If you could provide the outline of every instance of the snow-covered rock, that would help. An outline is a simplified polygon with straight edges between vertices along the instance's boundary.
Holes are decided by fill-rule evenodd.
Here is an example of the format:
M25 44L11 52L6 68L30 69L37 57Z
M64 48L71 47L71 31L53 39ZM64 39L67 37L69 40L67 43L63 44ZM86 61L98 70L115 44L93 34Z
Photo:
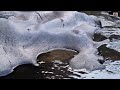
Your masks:
M111 49L115 50L120 53L120 40L115 40L117 41L110 42L106 47Z
M68 76L71 77L75 79L120 79L120 61L116 61L112 62L111 61L114 61L112 60L110 61L107 61L103 64L107 67L105 69L101 70L96 70L89 72L85 70L87 69L82 69L78 71L71 71L75 74L77 75L72 75ZM79 71L86 72L83 74L78 72L81 72Z
M119 39L120 35L120 28L114 27L105 27L103 28L102 28L96 31L96 33L101 35L105 37L111 39L109 38L114 39L116 38Z

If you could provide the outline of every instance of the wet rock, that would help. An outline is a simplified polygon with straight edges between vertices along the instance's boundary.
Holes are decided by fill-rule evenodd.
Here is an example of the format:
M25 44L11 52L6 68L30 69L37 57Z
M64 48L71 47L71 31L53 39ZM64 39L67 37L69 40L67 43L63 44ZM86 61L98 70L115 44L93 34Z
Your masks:
M110 21L114 22L118 20L120 20L120 18L112 15L108 15L102 14L102 18L103 16L105 20L106 18L106 21Z
M101 15L101 11L80 11L85 13L87 14L90 15L100 16Z
M102 27L107 26L112 26L116 24L118 21L119 23L120 18L113 15L111 15L107 12L99 11L82 11L85 13L89 15L94 15L98 17L98 18L101 22Z
M98 50L99 53L98 54L104 57L105 60L111 60L115 61L116 60L120 60L120 53L118 52L114 49L112 49L105 46L107 45L103 45L99 47Z
M115 24L119 21L117 20L120 20L120 18L118 17L107 15L101 14L103 15L97 17L100 19L100 20L102 24L102 27L106 26L110 26L117 25Z
M55 60L66 61L64 60L69 60L74 57L74 55L78 54L78 52L74 51L66 50L56 49L58 50L54 50L44 53L40 54L37 59L39 63L41 61L47 62L51 62Z
M11 73L5 76L0 77L0 79L36 79L36 76L39 74L35 73L38 71L38 68L30 64L24 64L26 65L21 65L14 69L14 72ZM41 76L42 78L42 75Z
M115 40L117 41L110 42L107 46L107 48L113 49L114 50L118 52L119 52L119 57L120 55L120 40Z
M69 77L69 75L73 75L73 72L68 71L68 67L66 66L69 64L65 63L60 64L56 64L52 62L50 63L43 63L38 67L36 67L30 64L21 65L16 68L15 68L13 72L5 76L0 77L0 79L65 79L63 78L71 79L75 79L71 77Z
M104 36L99 33L95 33L93 39L95 41L102 41L108 38Z
M98 34L101 35L101 38L102 36L110 39L110 40L115 39L120 39L120 28L111 26L108 26L104 27L96 31L97 36Z

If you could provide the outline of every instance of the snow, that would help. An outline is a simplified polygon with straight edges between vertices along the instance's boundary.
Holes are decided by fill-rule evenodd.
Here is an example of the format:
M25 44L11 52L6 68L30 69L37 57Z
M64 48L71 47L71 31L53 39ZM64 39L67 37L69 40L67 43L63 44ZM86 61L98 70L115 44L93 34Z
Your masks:
M86 71L86 69L80 70L86 72L86 74L82 74L77 71L73 71L74 73L75 74L79 75L79 77L75 75L68 76L71 77L72 77L76 79L120 79L120 61L116 61L112 62L109 61L105 63L106 68L102 70L95 70L91 72Z
M105 19L105 17L101 16L99 18L102 24L102 27L107 26L112 26L116 24L116 23L109 20Z
M90 71L96 69L103 68L103 65L102 65L97 61L100 57L96 55L97 49L94 45L95 43L92 39L94 33L99 27L98 28L99 25L95 23L100 21L96 17L91 15L89 16L86 14L75 11L41 11L29 12L9 11L2 11L1 10L0 15L4 16L0 19L0 76L4 76L10 73L14 70L14 68L20 65L30 63L36 66L38 66L37 60L36 60L38 55L42 53L44 53L51 50L60 48L61 49L70 49L79 51L80 53L73 58L71 59L70 66L77 67L78 69L81 68L86 68L90 70ZM120 75L118 74L119 70L119 66L107 66L107 69L103 70L104 71L98 70L96 70L82 76L80 77L83 78L120 78ZM115 74L106 72L106 70L112 70ZM110 25L112 25L115 23L110 23L106 22ZM8 19L5 19L6 14ZM106 20L103 20L103 27L104 25L104 21Z
M3 16L0 19L0 54L1 52L0 59L0 76L3 76L8 74L12 72L16 66L23 64L30 63L37 66L39 65L36 60L38 55L42 53L46 52L50 50L59 48L64 49L62 48L68 49L66 48L79 51L82 49L82 47L87 47L93 48L92 35L93 37L94 31L98 28L99 28L95 22L99 20L94 16L89 16L83 13L82 13L75 11L36 11L32 12L8 11L1 11L0 14ZM8 19L4 18L2 18L8 14ZM76 29L78 33L76 33L72 30ZM95 57L93 53L93 55L96 59L97 57L96 55Z
M109 49L117 50L115 51L120 52L120 40L116 40L114 41L109 43L106 47L111 48Z
M114 27L105 27L96 31L96 32L94 33L99 34L107 38L112 40L113 41L117 39L119 39L120 35L120 28L119 28L112 26Z

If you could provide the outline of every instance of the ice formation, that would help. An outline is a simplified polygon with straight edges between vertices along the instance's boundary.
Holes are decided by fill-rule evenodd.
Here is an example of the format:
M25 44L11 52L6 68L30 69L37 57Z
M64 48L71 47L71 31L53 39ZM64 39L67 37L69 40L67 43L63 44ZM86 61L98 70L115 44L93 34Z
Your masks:
M94 42L92 39L95 30L99 29L99 24L100 22L95 16L89 15L75 11L36 11L32 12L32 11L27 12L13 11L1 11L0 14L0 65L0 76L4 76L10 73L14 70L15 67L22 64L30 63L36 66L38 66L36 59L39 54L55 49L59 48L70 49L78 51L80 53L70 60L70 66L74 69L78 69L85 68L89 70L101 69L105 68L103 65L98 62L98 59L102 59L102 57L98 56L97 53L97 47L102 44L108 43L109 41L110 40L106 40L102 42Z

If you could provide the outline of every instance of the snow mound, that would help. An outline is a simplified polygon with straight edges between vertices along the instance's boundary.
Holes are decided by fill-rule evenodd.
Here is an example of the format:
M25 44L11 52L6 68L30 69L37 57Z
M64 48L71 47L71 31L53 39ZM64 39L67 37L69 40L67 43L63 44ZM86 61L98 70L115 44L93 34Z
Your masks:
M1 15L0 22L0 72L0 76L4 76L12 72L17 65L25 64L29 63L34 65L37 66L39 65L36 60L38 55L53 49L62 48L71 49L79 51L80 53L73 58L72 59L70 63L71 67L76 68L82 68L84 67L90 70L98 69L102 69L103 67L104 66L97 61L100 57L99 58L96 54L97 50L95 46L95 44L99 44L94 42L93 42L92 38L96 29L98 29L100 25L97 23L101 22L94 16L89 16L86 14L75 11L39 11L29 12L9 11L1 11L0 14ZM9 15L8 19L5 18L6 15Z

